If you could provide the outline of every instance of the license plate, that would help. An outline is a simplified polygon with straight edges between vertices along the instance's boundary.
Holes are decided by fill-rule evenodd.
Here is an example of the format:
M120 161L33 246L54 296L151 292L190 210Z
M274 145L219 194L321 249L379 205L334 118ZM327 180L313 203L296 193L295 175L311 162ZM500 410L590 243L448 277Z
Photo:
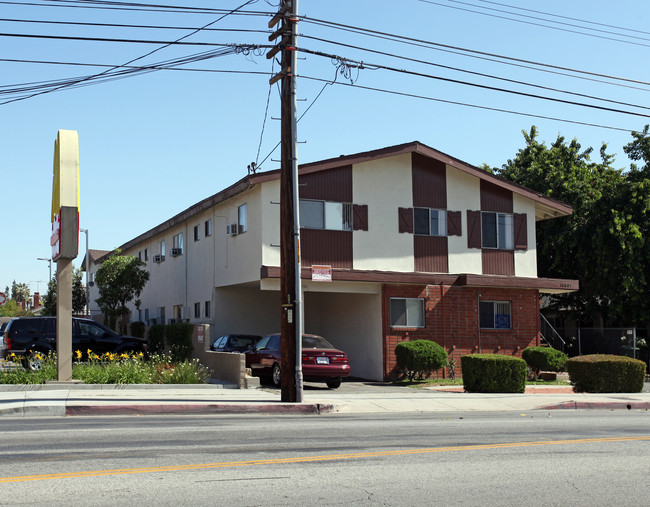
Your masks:
M329 364L329 357L316 357L316 363L319 364Z

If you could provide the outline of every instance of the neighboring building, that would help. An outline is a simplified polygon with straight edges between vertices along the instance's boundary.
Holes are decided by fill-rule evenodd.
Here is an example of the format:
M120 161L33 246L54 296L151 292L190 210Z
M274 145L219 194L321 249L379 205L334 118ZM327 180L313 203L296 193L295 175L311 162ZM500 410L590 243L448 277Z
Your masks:
M89 300L88 304L89 310L89 314L91 317L101 317L102 312L95 300L99 297L99 293L95 283L95 274L98 267L97 260L112 252L108 250L101 250L89 249L87 254L89 258L89 265L88 282L89 292L88 290ZM80 269L84 274L86 270L86 256L84 256L80 265ZM83 282L85 288L86 285L86 279L84 275Z
M304 165L299 168L302 271L306 332L320 334L349 354L354 377L381 380L395 375L395 346L401 341L422 338L437 341L456 361L464 354L481 351L519 356L524 347L540 343L539 293L557 293L578 290L578 281L538 278L535 239L535 221L571 215L572 207L504 180L419 143L415 142ZM213 336L228 333L264 334L280 330L280 172L274 171L249 175L232 186L204 200L121 246L123 253L140 257L152 275L141 297L141 310L133 310L133 320L167 323L173 321L210 322ZM310 266L331 265L332 283L312 281Z

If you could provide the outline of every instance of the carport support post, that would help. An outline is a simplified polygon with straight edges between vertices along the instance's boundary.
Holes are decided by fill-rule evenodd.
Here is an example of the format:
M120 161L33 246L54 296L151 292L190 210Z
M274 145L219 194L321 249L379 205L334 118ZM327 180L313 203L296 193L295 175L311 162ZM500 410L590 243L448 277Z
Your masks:
M72 378L72 274L73 269L72 259L59 259L57 262L57 317L56 322L57 344L57 379L60 381L70 381Z

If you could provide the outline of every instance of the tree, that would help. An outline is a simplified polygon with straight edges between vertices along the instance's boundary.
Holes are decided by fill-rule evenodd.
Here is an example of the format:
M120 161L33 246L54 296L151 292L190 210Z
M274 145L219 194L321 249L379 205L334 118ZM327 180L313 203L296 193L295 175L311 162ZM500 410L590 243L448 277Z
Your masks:
M18 303L21 303L28 300L30 296L30 291L29 286L25 283L18 283L14 280L12 284L11 298Z
M86 293L82 281L82 274L80 269L75 269L72 281L72 307L73 313L80 314L85 311L86 301ZM48 291L42 299L42 303L44 308L41 314L52 316L56 315L57 307L57 277L55 272L55 275L48 284Z
M533 126L529 133L524 132L526 146L512 159L495 171L500 176L567 203L574 208L571 216L542 221L537 227L538 276L557 278L579 278L581 289L577 292L553 297L556 304L572 309L580 319L601 319L609 325L630 325L644 321L649 316L645 281L649 268L647 246L647 226L650 214L643 214L641 205L634 209L630 208L630 203L639 198L639 185L647 185L649 180L641 178L645 183L634 182L638 175L612 167L614 157L606 152L607 147L604 143L600 150L600 162L591 161L592 148L583 149L576 139L568 143L560 135L550 147L537 140L538 130ZM647 133L636 140L631 152L642 154L647 138Z
M122 332L126 333L126 317L128 313L127 303L139 297L149 279L149 272L144 269L145 263L133 256L123 256L118 248L115 253L105 261L96 272L95 281L99 291L99 297L96 301L102 310L109 319L122 315ZM138 300L136 306L140 305Z
M28 316L32 315L32 312L28 310L23 310L22 306L18 304L14 299L9 299L4 305L0 306L0 317L17 317Z

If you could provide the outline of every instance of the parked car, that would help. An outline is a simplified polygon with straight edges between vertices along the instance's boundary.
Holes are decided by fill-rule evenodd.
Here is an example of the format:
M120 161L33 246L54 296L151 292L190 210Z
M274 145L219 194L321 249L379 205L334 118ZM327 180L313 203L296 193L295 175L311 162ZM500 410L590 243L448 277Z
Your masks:
M340 386L342 378L350 375L350 366L348 357L346 353L335 348L321 336L309 334L302 334L302 365L303 377L304 381L325 382L329 388L334 389ZM252 350L246 351L246 367L251 368L252 374L272 381L275 386L280 386L280 363L281 359L280 334L269 334L261 339Z
M46 354L56 351L56 317L22 317L12 319L6 327L0 342L0 357L6 359L12 353L23 358L25 367L32 369L40 369L40 362L35 357L36 353ZM80 351L84 358L89 350L99 355L109 352L114 353L133 352L146 354L148 349L146 339L121 335L101 324L88 319L72 317L72 351Z
M219 336L210 346L210 351L223 352L245 352L255 345L262 337L259 335L235 334Z

